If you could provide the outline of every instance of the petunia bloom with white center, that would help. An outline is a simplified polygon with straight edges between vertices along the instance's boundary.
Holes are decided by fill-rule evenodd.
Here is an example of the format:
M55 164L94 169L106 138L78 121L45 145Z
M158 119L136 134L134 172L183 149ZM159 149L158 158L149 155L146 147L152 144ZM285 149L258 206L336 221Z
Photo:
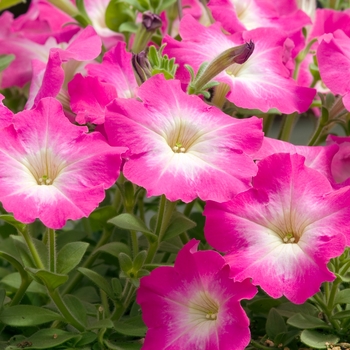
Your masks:
M208 106L197 96L190 96L183 92L179 81L173 80L166 81L162 75L156 75L144 83L139 89L138 96L142 101L127 99L117 99L107 107L105 129L109 140L112 145L129 147L128 160L124 165L123 172L126 178L147 190L149 197L164 194L171 202L180 199L187 203L198 197L204 200L227 201L236 194L249 188L251 179L256 173L256 166L249 155L260 147L263 136L260 120L255 117L241 120L230 117L215 107Z
M253 298L257 291L248 280L241 282L235 282L229 278L229 268L222 257L214 251L197 251L199 241L191 240L178 254L174 267L160 267L152 271L150 275L142 278L137 293L137 303L141 306L143 319L148 328L143 346L144 350L152 349L175 350L179 349L188 350L196 349L209 350L240 350L245 348L250 340L249 321L240 304L240 300Z
M305 158L298 154L277 153L262 160L258 163L259 170L257 175L253 180L253 188L236 196L233 200L222 204L211 202L207 204L204 213L206 217L205 234L207 240L214 248L226 253L225 258L231 268L231 275L237 282L251 277L253 284L258 285L273 298L278 298L283 295L296 304L302 303L318 291L323 282L335 280L335 275L327 269L327 264L331 258L341 255L350 239L350 230L347 224L350 213L350 187L334 191L328 179L319 172L304 165Z
M114 148L108 145L106 141L100 133L88 133L87 128L73 125L64 115L60 103L52 98L46 98L40 101L36 109L21 112L13 116L13 124L0 131L0 200L7 211L12 212L15 218L24 223L32 223L37 217L48 227L56 229L63 227L68 219L76 220L89 215L105 197L105 189L113 185L118 177L121 160L120 154L126 150L122 148Z

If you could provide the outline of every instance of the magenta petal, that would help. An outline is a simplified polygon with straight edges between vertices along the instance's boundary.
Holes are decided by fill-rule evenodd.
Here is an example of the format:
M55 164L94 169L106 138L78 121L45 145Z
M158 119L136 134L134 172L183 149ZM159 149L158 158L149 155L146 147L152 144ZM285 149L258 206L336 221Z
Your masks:
M36 109L20 112L13 117L13 126L0 130L0 200L7 211L12 212L16 219L27 224L38 218L47 226L55 229L62 228L68 219L79 219L90 214L105 197L105 189L113 185L119 174L121 159L120 155L125 149L110 147L100 133L87 133L87 128L76 126L70 123L63 113L61 105L55 99L47 98L40 101Z
M112 101L117 95L115 87L107 83L100 82L98 78L89 76L85 77L78 73L68 85L68 90L70 97L70 105L74 113L76 113L76 122L80 124L92 123L95 124L103 124L105 119L104 116L106 105Z
M239 120L228 116L215 107L208 106L197 96L190 96L183 92L178 81L164 79L163 75L157 75L146 81L140 88L138 95L142 101L117 99L107 107L105 126L110 144L118 146L125 146L129 148L128 159L123 168L124 175L131 181L145 188L149 196L164 194L171 201L180 199L188 203L197 197L205 200L210 199L222 202L231 198L237 193L249 188L251 177L255 174L256 166L248 155L255 152L261 145L261 120L254 118Z
M285 296L294 303L302 303L318 291L323 281L332 281L335 277L327 268L327 264L331 258L339 256L344 250L350 231L345 224L350 213L350 188L333 191L329 181L318 172L305 166L303 157L297 154L292 155L280 153L271 155L258 163L259 171L253 182L254 188L239 194L233 200L222 204L211 202L207 203L204 213L207 218L205 228L206 239L215 248L227 253L225 257L231 268L231 276L240 281L251 277L254 284L258 285L274 298Z
M178 349L231 350L233 341L237 350L244 349L250 340L249 321L238 301L245 299L251 299L256 294L256 290L248 280L241 283L229 279L229 269L220 255L213 251L196 251L199 242L192 240L179 252L174 267L161 267L152 271L150 275L142 278L139 290L137 292L137 302L141 307L144 320L148 328L143 349L156 349L173 350Z

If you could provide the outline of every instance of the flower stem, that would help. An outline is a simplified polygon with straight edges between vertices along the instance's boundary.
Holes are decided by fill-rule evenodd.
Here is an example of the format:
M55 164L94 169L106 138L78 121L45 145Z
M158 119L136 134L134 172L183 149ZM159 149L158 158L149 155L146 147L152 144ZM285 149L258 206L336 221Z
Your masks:
M50 228L48 228L48 233L49 253L49 267L50 271L55 273L56 271L56 239L55 230Z
M25 240L29 250L37 268L40 269L45 269L45 267L41 259L35 246L31 236L30 235L28 230L23 230L25 231L21 232L22 235Z
M77 329L81 332L82 332L86 329L85 328L71 313L67 307L57 289L54 290L48 289L49 294L56 306L63 316L67 322L68 323Z
M284 121L284 122L280 135L279 139L283 141L287 141L288 142L290 138L292 132L298 118L298 114L297 113L294 113L287 115Z
M261 344L256 341L252 340L251 341L250 343L256 348L261 349L263 349L270 350L275 348L268 347Z
M70 2L66 0L48 0L51 4L58 8L62 11L66 13L73 18L79 14L79 12L77 8Z

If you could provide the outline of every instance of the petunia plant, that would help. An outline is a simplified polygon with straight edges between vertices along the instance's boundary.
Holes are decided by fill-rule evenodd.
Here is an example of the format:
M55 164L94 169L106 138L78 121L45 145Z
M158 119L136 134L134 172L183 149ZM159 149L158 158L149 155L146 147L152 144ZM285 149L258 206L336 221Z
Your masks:
M20 0L4 0L0 2L0 196L0 349L165 350L350 349L350 131L350 1L280 0L119 0L32 0L22 15L15 17L10 11Z

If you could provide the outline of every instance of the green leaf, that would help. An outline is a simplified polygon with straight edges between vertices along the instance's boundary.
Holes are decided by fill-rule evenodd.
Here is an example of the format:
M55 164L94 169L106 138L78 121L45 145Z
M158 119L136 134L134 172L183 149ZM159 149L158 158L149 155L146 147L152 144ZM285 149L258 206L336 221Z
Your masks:
M130 257L127 255L123 253L120 253L118 257L120 266L122 270L123 271L127 274L133 267L133 263Z
M147 255L147 251L143 250L144 251L140 251L136 256L133 261L133 266L134 270L138 271L143 267L145 259L146 259Z
M59 274L51 272L46 270L29 268L29 267L25 269L32 274L35 277L41 280L50 290L54 290L55 289L66 282L68 279L68 275Z
M11 54L9 55L0 55L0 72L6 69L15 58L15 55ZM1 1L0 3L0 9L1 7Z
M87 325L87 313L85 308L80 299L73 295L64 295L63 299L67 307L76 319L85 326Z
M106 328L112 329L111 328L115 327L114 326L113 322L109 319L101 319L103 320L99 320L90 325L87 329L90 330Z
M86 23L88 24L92 24L92 23L86 11L84 4L84 0L76 0L76 7L77 7L79 11L81 16L83 16Z
M116 278L112 278L111 283L114 294L118 299L122 294L122 292L123 288L121 283L119 279Z
M317 328L324 329L328 329L331 327L319 318L308 315L298 313L294 315L287 320L287 324L288 324L297 328L302 329L313 329Z
M107 221L110 223L114 225L123 229L125 229L133 231L138 231L144 233L145 235L148 239L153 241L153 242L157 240L157 236L151 231L150 230L141 219L136 216L132 214L127 213L123 213Z
M6 286L11 288L17 291L21 284L21 278L19 273L15 272L8 275L4 277L1 281L1 283L6 285ZM27 289L27 292L36 293L44 295L47 295L47 291L45 287L37 282L36 281L32 281L32 282Z
M26 3L26 0L1 0L0 3L0 11L2 11L6 9L16 5L20 3Z
M110 223L123 229L138 231L145 233L153 234L148 228L142 220L136 216L132 214L127 213L123 213L107 221Z
M196 223L195 222L191 220L183 214L176 211L173 215L169 225L163 236L162 240L168 240L179 235L184 232L195 227Z
M300 340L305 344L313 348L320 349L325 349L328 347L324 344L326 343L330 343L335 344L339 341L339 339L336 335L330 334L323 334L313 330L305 330L301 333L300 338Z
M16 327L26 327L39 325L44 323L51 322L55 320L63 320L61 316L55 312L41 307L29 305L16 305L3 310L0 316L0 321L5 324Z
M275 307L275 308L282 303L282 301L277 299L267 298L255 298L257 299L247 303L247 306L250 310L259 315L263 315L265 314L267 315L271 308Z
M136 0L124 0L122 1L128 4L129 4L140 12L143 12L147 10L147 8L143 7L141 3L140 5L140 2Z
M105 291L108 296L113 299L114 297L112 289L106 279L94 271L86 268L81 267L77 269L80 272L85 276L88 278L100 288L104 291Z
M79 264L85 253L89 245L88 243L82 242L72 242L64 246L59 252L57 256L57 273L62 274L68 274L72 270Z
M113 242L106 244L98 248L94 253L95 254L99 252L104 252L109 254L117 258L119 258L118 257L120 253L124 253L130 256L131 254L130 248L126 244L119 242Z
M81 338L75 345L75 346L79 348L85 345L89 344L93 342L97 339L97 334L96 334L92 332L85 332L80 334Z
M350 304L350 293L349 289L344 289L336 294L336 296L335 300L334 305L341 304Z
M276 310L283 316L288 318L298 313L306 315L317 316L319 312L317 308L311 304L306 302L306 303L298 305L294 304L290 302L287 302L277 306Z
M29 349L46 349L53 348L60 345L65 343L74 338L78 336L76 334L58 329L49 328L47 329L42 329L35 333L26 340L32 344Z
M157 8L156 13L158 14L160 13L172 5L177 1L175 0L164 0L160 2L160 6Z
M26 230L27 227L28 226L16 220L12 215L6 214L1 214L0 216L0 220L2 220L10 224L15 227L18 231L23 232ZM1 9L1 4L0 7Z
M147 328L142 320L141 314L137 316L133 317L118 322L114 323L115 331L124 335L140 337L144 337L147 330Z
M58 231L57 234L56 245L59 250L64 246L69 243L71 242L82 241L87 235L87 233L83 231L74 230L70 230L68 231Z
M285 333L287 330L287 326L286 328L285 322L282 316L277 312L275 308L272 308L269 313L267 318L266 325L266 332L268 335L270 339L274 340L274 339L277 335L281 333Z
M107 345L108 349L115 350L140 350L142 346L143 345L139 342L120 342L122 341L117 342L113 342L105 339L104 342Z
M350 310L344 310L346 311L342 311L337 313L332 316L333 318L337 319L350 318Z
M122 34L124 32L131 33L136 33L138 28L138 26L133 22L124 22L119 26L119 30Z
M92 223L96 224L98 227L102 228L106 226L108 220L116 216L117 213L115 208L112 206L102 206L104 207L100 207L95 210L90 214L89 219Z
M120 25L126 22L130 22L134 21L134 12L130 8L128 3L123 1L111 0L108 5L105 14L105 22L107 27L113 31L118 32Z

